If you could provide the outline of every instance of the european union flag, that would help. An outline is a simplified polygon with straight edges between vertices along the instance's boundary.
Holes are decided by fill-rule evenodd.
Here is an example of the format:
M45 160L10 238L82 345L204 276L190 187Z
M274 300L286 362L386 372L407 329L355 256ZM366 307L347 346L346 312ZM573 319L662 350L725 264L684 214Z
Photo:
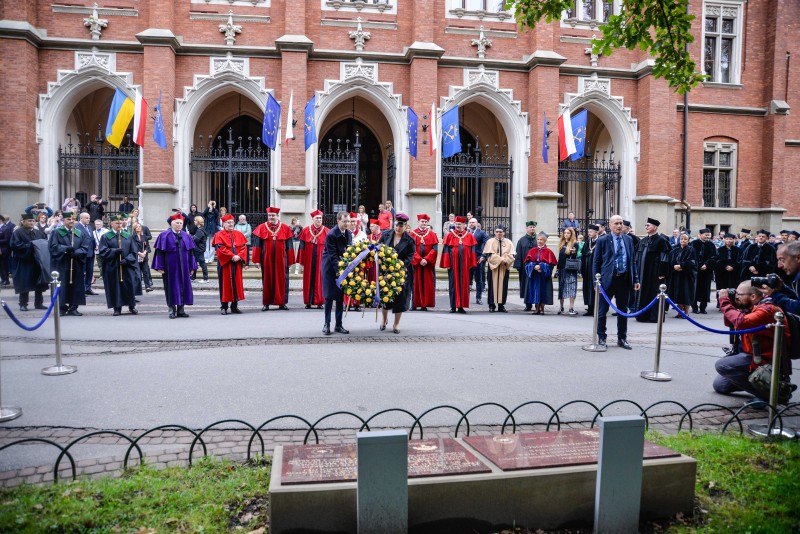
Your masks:
M588 110L584 110L571 117L572 133L576 150L570 157L572 161L578 160L584 156L584 151L586 139L586 135Z
M167 148L167 144L161 106L162 93L160 90L158 103L155 109L154 126L154 141L160 148L165 149Z
M408 142L410 155L417 159L417 147L418 125L418 117L411 107L407 107L408 133Z
M308 150L317 140L315 122L315 96L313 96L305 107L304 116L304 142L305 146L304 150Z
M266 105L262 133L262 142L274 152L276 148L281 111L280 105L271 94L268 94L268 100Z
M458 106L457 105L442 115L441 123L442 127L442 158L447 158L461 152L461 144L460 142Z

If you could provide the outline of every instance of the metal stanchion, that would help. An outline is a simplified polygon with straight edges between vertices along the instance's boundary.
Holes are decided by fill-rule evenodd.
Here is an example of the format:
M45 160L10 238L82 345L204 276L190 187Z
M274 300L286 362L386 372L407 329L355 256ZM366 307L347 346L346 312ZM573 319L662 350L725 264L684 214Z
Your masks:
M774 326L774 337L772 357L772 371L770 387L769 412L769 421L777 425L775 418L777 414L779 391L780 373L783 344L784 324L783 326L784 314L778 310L774 316L776 322ZM770 424L765 425L753 425L748 427L748 430L751 434L763 437L780 437L788 439L794 439L797 435L797 431L785 427L781 424L777 427L770 428Z
M643 371L640 376L645 379L656 381L669 381L672 379L670 375L659 371L663 329L663 324L665 312L666 296L665 292L667 287L664 283L659 286L660 292L658 296L659 301L658 308L658 314L657 333L655 357L654 368L652 371Z
M22 411L20 407L10 406L2 406L2 402L1 387L0 389L0 422L4 422L12 420L17 418L22 415ZM1 385L2 379L0 374L0 383Z
M53 304L54 308L52 312L54 319L54 331L56 355L56 365L42 369L42 375L53 376L69 374L73 373L77 371L77 366L71 365L66 365L62 364L61 336L59 307L58 302ZM60 274L56 271L51 272L52 280L50 284L51 296L52 301L59 283L58 279Z
M607 347L600 347L598 340L598 321L599 313L600 287L601 274L597 273L595 277L594 313L594 320L592 344L581 347L583 350L591 352L603 352L607 351Z

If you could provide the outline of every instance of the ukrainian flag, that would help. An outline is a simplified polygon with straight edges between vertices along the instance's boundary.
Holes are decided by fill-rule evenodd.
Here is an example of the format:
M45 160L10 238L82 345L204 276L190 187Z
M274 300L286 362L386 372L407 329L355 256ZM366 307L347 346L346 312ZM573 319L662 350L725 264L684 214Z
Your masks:
M109 143L118 149L130 123L134 115L134 102L121 90L117 88L112 102L106 129L106 137Z

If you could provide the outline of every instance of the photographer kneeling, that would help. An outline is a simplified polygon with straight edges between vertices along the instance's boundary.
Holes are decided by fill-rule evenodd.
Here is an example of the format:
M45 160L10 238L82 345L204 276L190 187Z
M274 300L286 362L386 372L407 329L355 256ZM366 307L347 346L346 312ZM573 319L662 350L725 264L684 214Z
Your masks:
M773 347L774 329L768 328L755 333L742 335L742 352L719 359L714 365L718 374L713 383L714 390L719 393L728 395L737 392L742 391L752 394L755 398L750 401L757 400L768 402L768 394L752 385L749 380L750 375L760 366L771 363ZM726 325L731 326L736 330L746 330L774 323L774 316L779 310L770 297L765 296L759 288L753 286L749 280L741 283L735 291L723 289L718 292L721 311L724 316ZM779 403L784 404L788 402L791 396L791 387L781 388L779 395ZM784 319L784 345L788 347L789 335L786 319Z

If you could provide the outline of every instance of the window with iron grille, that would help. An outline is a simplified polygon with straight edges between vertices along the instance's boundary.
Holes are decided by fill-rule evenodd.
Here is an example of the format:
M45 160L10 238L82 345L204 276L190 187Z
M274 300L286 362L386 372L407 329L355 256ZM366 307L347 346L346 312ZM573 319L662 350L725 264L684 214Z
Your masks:
M703 206L708 207L729 208L734 207L735 191L736 159L736 145L729 143L706 143L704 151L703 172Z
M732 0L728 2L707 2L704 7L703 30L703 73L708 76L708 82L726 84L739 84L742 32L741 0Z

